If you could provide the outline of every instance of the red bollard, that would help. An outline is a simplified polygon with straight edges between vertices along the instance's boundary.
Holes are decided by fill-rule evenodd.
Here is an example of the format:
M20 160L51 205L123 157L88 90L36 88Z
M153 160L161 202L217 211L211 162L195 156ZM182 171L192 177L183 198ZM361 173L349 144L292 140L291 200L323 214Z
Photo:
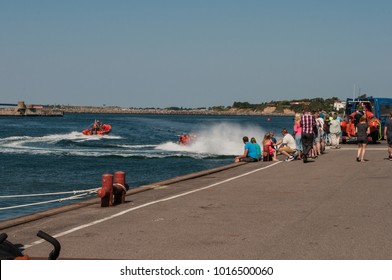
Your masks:
M101 207L105 207L112 206L113 204L113 175L111 174L103 174L102 177L102 185L101 189L99 189L97 193L98 195L101 199Z
M113 189L114 199L113 203L114 205L124 203L125 201L125 196L126 192L129 188L125 181L125 172L119 171L114 173Z

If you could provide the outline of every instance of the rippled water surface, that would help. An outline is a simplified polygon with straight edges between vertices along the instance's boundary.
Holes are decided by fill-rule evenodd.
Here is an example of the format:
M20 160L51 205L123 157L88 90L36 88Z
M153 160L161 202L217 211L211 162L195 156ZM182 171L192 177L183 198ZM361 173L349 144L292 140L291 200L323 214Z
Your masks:
M281 127L292 128L292 117L230 116L194 116L172 115L109 115L69 114L59 118L29 117L0 117L0 180L1 184L0 211L0 220L12 218L75 202L67 199L76 193L46 196L30 196L34 194L66 192L94 189L100 186L102 173L126 172L127 182L132 188L181 175L232 163L234 155L243 153L242 135L254 136L260 143L266 131L274 130L279 138ZM101 136L86 136L80 133L96 119L112 125L113 129L109 135ZM178 136L187 133L195 135L195 139L190 145L184 146L177 143ZM95 197L94 193L77 199L86 199ZM33 204L27 207L19 207L19 205ZM19 196L15 198L7 196Z

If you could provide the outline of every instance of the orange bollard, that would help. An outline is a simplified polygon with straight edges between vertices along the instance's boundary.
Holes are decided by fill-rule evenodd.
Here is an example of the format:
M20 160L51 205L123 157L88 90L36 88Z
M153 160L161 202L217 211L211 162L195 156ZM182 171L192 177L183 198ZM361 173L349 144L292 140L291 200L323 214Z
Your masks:
M124 203L125 201L125 196L126 192L129 188L125 181L125 172L119 171L114 173L113 189L114 199L113 203L114 205Z
M113 175L111 174L103 174L102 177L102 185L101 189L99 189L97 193L98 195L101 199L101 207L105 207L112 206L113 204Z

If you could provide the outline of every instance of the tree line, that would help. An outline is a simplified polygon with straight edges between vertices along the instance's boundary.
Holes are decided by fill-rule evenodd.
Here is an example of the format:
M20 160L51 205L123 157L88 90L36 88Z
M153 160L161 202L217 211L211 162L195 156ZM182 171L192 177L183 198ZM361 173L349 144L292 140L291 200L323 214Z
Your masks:
M329 112L334 111L334 103L341 99L334 97L325 99L323 98L304 99L292 100L274 101L266 102L258 104L252 104L248 102L234 102L231 108L241 109L245 109L257 111L262 111L268 107L276 107L276 112L283 112L285 108L299 113L303 111L304 106L308 106L311 111L324 111Z

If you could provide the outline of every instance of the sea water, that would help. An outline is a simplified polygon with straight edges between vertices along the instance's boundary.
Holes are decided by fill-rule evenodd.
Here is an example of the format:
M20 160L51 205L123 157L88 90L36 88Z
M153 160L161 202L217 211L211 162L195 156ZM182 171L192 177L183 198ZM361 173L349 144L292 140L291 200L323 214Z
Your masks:
M96 193L83 192L100 187L102 174L122 171L126 173L126 182L133 188L171 178L232 163L235 155L243 154L242 136L255 137L260 144L265 133L271 130L275 131L277 138L281 137L280 132L283 126L291 130L293 125L293 117L261 116L218 116L196 115L144 115L110 114L106 115L80 114L67 114L62 117L0 117L0 220L14 218L96 197ZM110 134L102 136L85 136L80 132L90 125L95 119L112 125L113 129ZM179 136L185 134L194 135L194 140L188 145L179 145L177 141ZM51 194L43 196L35 196L39 194Z

